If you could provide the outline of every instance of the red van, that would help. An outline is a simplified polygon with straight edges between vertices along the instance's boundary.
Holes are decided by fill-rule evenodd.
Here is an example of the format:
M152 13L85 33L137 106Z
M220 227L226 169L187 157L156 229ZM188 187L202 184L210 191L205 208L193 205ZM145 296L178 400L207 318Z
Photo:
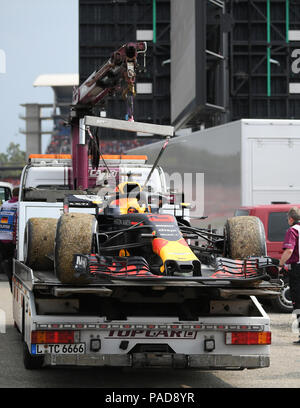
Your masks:
M241 207L235 211L234 216L243 216L247 215L251 216L255 216L261 219L265 229L267 252L269 257L280 259L282 252L282 245L286 231L289 227L287 219L287 214L291 207L296 206L300 208L300 204L278 203L280 202L269 205L262 205L245 207ZM277 311L284 312L292 312L292 306L287 279L286 275L281 278L284 282L284 286L279 297L274 299L273 298L272 302Z

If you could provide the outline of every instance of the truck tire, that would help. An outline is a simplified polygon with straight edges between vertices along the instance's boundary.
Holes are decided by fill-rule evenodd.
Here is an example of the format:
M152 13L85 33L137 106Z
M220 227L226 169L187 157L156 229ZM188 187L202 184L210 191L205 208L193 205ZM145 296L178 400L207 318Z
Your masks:
M57 219L53 218L30 218L27 222L25 230L24 241L24 259L26 265L35 270L42 271L53 270L53 261L47 257L54 254L54 243L57 223Z
M76 254L89 254L92 252L93 240L93 233L96 232L97 224L96 217L90 214L78 213L69 213L61 216L57 225L55 241L55 253L54 260L56 277L63 283L82 283L85 279L74 276L73 255Z
M225 226L226 246L227 257L234 259L244 259L250 256L266 256L266 241L264 227L260 219L253 216L237 216L228 219Z
M23 346L23 363L25 368L29 370L38 369L42 368L42 367L44 363L44 356L35 356L30 354L27 343L25 341L25 303L23 298L22 307L22 320L21 324L22 328L21 331L21 335Z
M276 297L271 299L272 309L277 312L284 313L292 313L293 309L293 305L291 300L289 287L288 282L285 282L283 287L281 290L280 295Z
M24 367L29 370L42 368L42 367L44 363L44 356L35 356L31 355L28 349L28 347L25 341L23 343L23 359Z

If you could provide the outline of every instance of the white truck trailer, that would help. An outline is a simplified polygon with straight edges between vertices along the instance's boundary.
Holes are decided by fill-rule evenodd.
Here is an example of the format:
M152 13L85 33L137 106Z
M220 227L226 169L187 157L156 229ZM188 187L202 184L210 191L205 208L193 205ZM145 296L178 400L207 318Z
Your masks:
M300 202L300 181L298 176L300 172L300 120L244 119L176 137L171 140L161 160L161 166L170 174L178 172L182 174L187 173L204 173L204 204L201 208L201 213L197 212L191 215L208 215L206 222L218 227L224 225L226 218L233 215L234 210L242 206L248 206L281 202L295 203ZM148 156L149 162L153 161L160 148L161 143L155 143L144 147L131 150L129 154L138 154L141 150ZM197 188L196 184L188 186L195 192Z

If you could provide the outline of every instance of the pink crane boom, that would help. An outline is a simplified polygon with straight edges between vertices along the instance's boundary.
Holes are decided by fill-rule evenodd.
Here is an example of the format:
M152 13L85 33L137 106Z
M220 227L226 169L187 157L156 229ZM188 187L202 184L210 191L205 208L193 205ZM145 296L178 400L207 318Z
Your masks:
M128 120L133 121L133 99L135 95L135 80L137 68L137 57L139 53L146 54L147 46L146 42L129 43L125 44L112 54L109 60L98 70L94 72L78 87L74 88L72 104L70 116L71 120L72 154L73 188L84 190L88 188L88 150L85 138L85 132L81 127L81 122L86 115L91 114L91 110L98 104L108 95L113 95L117 92L122 91L122 96L126 100L128 107Z

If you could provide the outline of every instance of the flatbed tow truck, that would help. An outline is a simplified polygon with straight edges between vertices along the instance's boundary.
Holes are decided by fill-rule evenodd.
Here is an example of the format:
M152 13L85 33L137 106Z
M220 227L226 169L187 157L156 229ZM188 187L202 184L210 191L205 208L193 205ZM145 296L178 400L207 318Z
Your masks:
M270 270L276 268L273 260L265 256L265 238L261 222L255 217L235 217L228 220L223 234L219 235L207 229L192 227L184 217L165 213L159 204L159 194L153 194L134 181L123 183L116 192L104 195L88 194L88 162L86 136L90 127L108 127L135 132L142 131L169 137L173 135L173 127L110 119L90 116L89 109L103 92L117 82L118 75L124 74L132 97L136 51L145 52L146 46L131 43L114 53L110 61L77 90L71 112L73 179L71 190L52 190L46 201L34 200L34 191L26 197L24 190L20 192L17 251L12 280L13 312L15 324L21 333L24 347L24 364L27 369L36 369L48 365L64 365L222 369L260 368L269 366L271 337L270 320L255 296L276 296L280 288L276 281L270 279ZM106 76L108 72L110 81L107 86Z

